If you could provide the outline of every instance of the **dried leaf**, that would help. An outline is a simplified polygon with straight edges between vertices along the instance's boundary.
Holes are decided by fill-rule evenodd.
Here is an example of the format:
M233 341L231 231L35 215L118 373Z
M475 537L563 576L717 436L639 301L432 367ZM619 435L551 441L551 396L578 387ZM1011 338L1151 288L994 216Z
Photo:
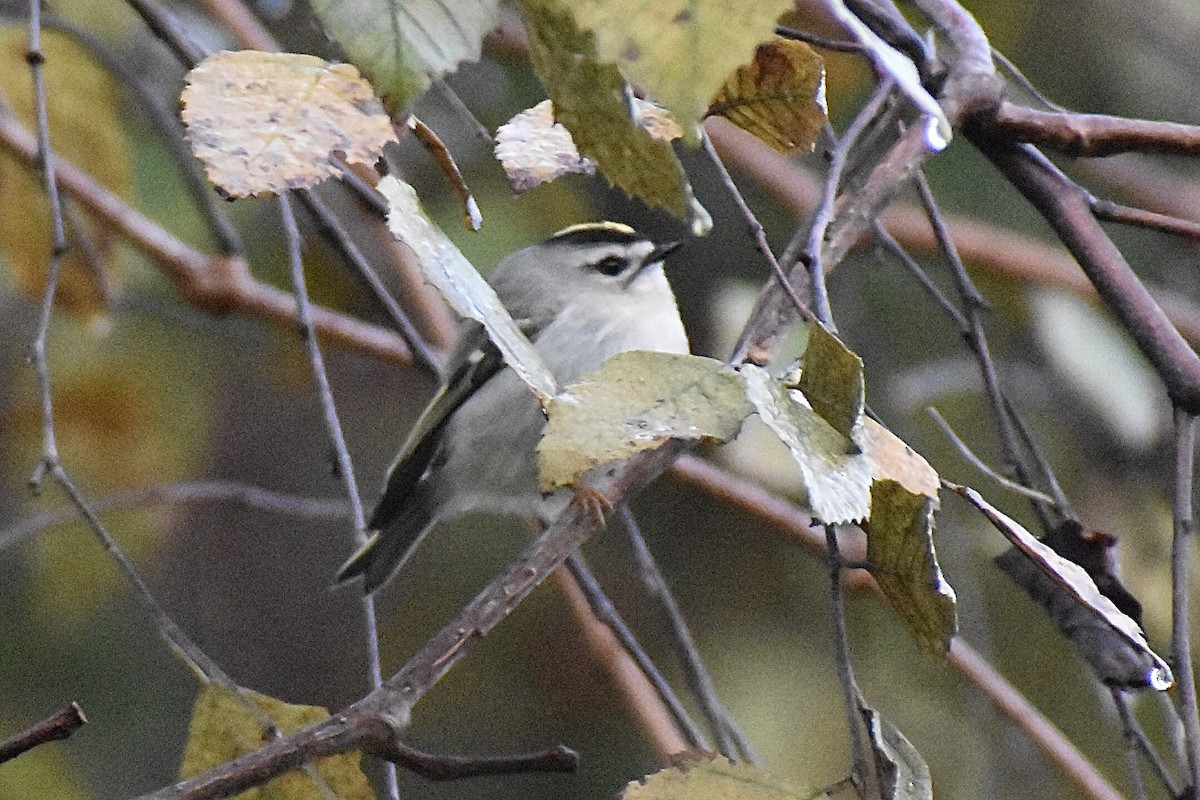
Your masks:
M734 763L721 756L709 757L699 755L682 759L678 766L665 769L628 784L620 796L625 800L813 800L826 796L825 792L802 789L758 767L743 763Z
M261 722L232 691L214 682L208 682L204 686L194 706L180 772L181 778L188 778L259 748L264 744ZM356 750L316 760L313 765L323 781L339 800L373 800L375 793L360 767L361 756ZM321 707L295 705L248 690L242 690L245 697L258 706L285 736L324 720L330 713ZM236 795L239 800L315 800L326 796L305 771L294 771L280 776L265 784Z
M877 771L881 780L880 795L885 800L933 800L932 782L928 767L919 753L899 730L874 709L864 707L859 709L869 732Z
M881 424L864 415L861 428L856 432L856 438L871 464L872 476L874 481L895 480L911 493L934 498L936 509L940 480L939 475L922 456L913 450L902 440Z
M698 3L693 0L660 0L652 4L633 0L576 0L569 6L580 29L594 31L596 52L602 60L616 64L626 78L644 89L650 97L667 108L684 129L686 141L693 145L698 142L698 121L705 115L710 100L733 71L751 58L757 46L772 37L775 19L794 4L783 0L747 0L737 3Z
M555 122L552 101L546 100L516 115L497 130L495 153L515 191L524 192L567 174L593 174L596 168L595 162L579 154L569 131L560 123ZM652 137L666 141L677 138L681 135L680 129L665 111L646 101L634 98L634 107L639 111L638 122Z
M662 208L689 222L696 236L711 229L711 217L695 198L684 171L669 143L648 134L638 123L632 94L616 67L598 62L594 37L577 27L571 15L571 6L559 0L520 0L519 4L530 38L531 56L535 70L553 102L556 120L569 130L579 153L595 162L599 171L610 183L651 206Z
M389 203L388 225L392 235L412 249L417 255L427 278L443 295L452 308L460 315L482 323L492 341L502 353L507 364L525 381L544 404L556 393L556 381L529 341L514 322L492 288L441 230L425 215L411 186L390 175L382 179L376 187Z
M674 438L695 441L725 441L734 436L751 410L740 374L715 359L674 353L633 351L619 354L565 390L546 405L549 420L537 450L539 457L540 487L545 493L575 483L588 469L630 457L640 451L653 449Z
M933 655L944 656L956 631L956 599L954 591L944 578L937 560L932 538L934 510L937 506L936 493L932 496L911 492L896 480L876 480L872 483L870 520L861 524L867 535L867 557L872 566L871 572L890 604L909 628L920 645Z
M309 187L339 172L331 155L338 151L351 163L373 164L381 155L384 144L396 139L389 119L366 82L352 65L330 63L308 55L247 51L223 52L210 57L191 71L181 99L188 138L197 157L204 162L209 179L227 196L235 198Z
M496 26L499 16L499 0L471 0L467 2L445 2L441 0L313 0L312 6L330 36L340 44L353 62L371 79L377 90L396 109L403 109L429 86L431 76L440 76L455 70L460 63L476 61L480 57L483 37Z
M50 88L46 97L51 146L57 155L85 167L90 175L125 200L132 200L130 150L123 124L119 88L110 74L92 58L88 51L66 34L46 30L42 43L44 79ZM39 178L27 165L0 152L0 263L5 263L22 295L36 302L44 295L51 255L52 228L48 202ZM26 58L28 30L25 24L0 25L0 96L17 119L32 130L34 116ZM55 306L91 318L105 311L106 281L116 281L112 270L97 271L77 247L63 261ZM107 267L116 242L112 229L80 213L83 230L103 267Z
M804 354L804 367L797 385L813 409L837 431L857 443L855 430L862 416L865 400L865 385L862 360L836 336L818 322L814 321L809 324L808 344Z
M811 151L827 118L823 61L817 53L805 43L778 37L758 46L752 62L738 67L713 97L708 110L708 114L722 116L754 135L778 151L786 154L799 149Z
M1003 570L1042 606L1105 684L1130 688L1150 688L1165 692L1173 683L1171 670L1163 659L1151 650L1140 627L1102 594L1083 568L1061 557L1013 520L991 506L972 488L957 486L953 489L979 509L1016 548L996 560Z
M807 502L815 517L828 525L862 520L870 514L871 463L857 446L813 410L799 391L788 389L761 368L747 364L740 369L747 384L748 395L760 417L787 446L800 468L801 482L807 493Z

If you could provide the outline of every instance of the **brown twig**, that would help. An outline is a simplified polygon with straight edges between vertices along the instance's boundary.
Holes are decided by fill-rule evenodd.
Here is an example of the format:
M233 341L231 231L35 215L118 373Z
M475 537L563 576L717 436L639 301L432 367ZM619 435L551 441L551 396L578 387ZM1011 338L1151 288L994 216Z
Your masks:
M1121 796L1066 736L985 660L960 638L952 640L949 664L986 697L1003 714L1026 733L1048 759L1067 775L1092 800L1121 800ZM827 550L822 529L814 526L812 518L789 502L752 483L698 458L684 455L673 464L671 474L754 517L798 542L818 557L826 558ZM883 595L873 577L864 570L856 570L842 577L848 588L869 590L882 600ZM865 540L838 543L847 562L865 559Z
M660 695L609 626L594 612L577 580L563 567L554 572L555 583L566 599L568 608L578 622L581 634L593 659L608 675L615 685L638 726L648 739L661 763L668 763L671 757L689 749L689 743Z
M446 673L594 532L596 523L593 511L576 499L519 558L419 647L416 653L382 687L327 720L197 776L144 796L141 800L210 800L229 796L308 763L317 758L360 748L401 764L404 758L399 743L414 706ZM682 443L672 442L659 449L639 455L591 487L613 506L657 477L683 451Z
M1174 406L1193 414L1200 413L1200 359L1179 333L1093 216L1086 192L1064 175L1029 145L1016 145L997 139L981 128L968 132L972 141L1044 217L1074 256L1105 303L1130 335L1159 375Z
M1015 142L1024 142L1048 148L1072 156L1101 157L1129 151L1193 155L1200 155L1200 126L1158 121L1134 119L1105 115L1038 110L1006 101L999 105L988 121L995 133Z
M65 708L31 726L20 733L0 743L0 764L9 761L27 751L48 742L66 739L88 721L77 702L72 702Z
M241 312L256 315L293 330L297 324L296 305L290 294L255 279L242 259L223 256L210 256L196 251L133 208L72 164L56 156L54 160L56 184L158 265L184 300L198 308L216 313ZM412 365L411 353L398 334L321 307L313 307L313 324L318 332L332 341L397 364ZM34 138L10 116L0 114L0 149L30 164L36 163L37 147Z

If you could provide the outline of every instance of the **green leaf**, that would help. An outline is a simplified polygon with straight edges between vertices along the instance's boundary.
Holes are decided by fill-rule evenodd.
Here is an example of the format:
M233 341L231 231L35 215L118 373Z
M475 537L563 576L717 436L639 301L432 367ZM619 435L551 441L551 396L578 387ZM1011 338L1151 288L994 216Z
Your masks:
M465 0L459 3L440 0L313 0L312 6L330 36L340 44L350 58L372 81L377 91L397 109L407 106L427 88L431 78L453 71L462 61L476 61L480 57L483 37L497 25L500 0Z
M744 384L739 373L714 359L675 353L632 351L614 357L551 400L547 407L549 420L538 448L541 491L548 491L575 483L588 469L630 457L640 451L653 449L672 439L725 441L735 435L751 409L746 399Z
M802 42L777 37L757 47L752 62L737 67L710 102L709 114L722 116L754 135L778 151L785 154L798 150L811 151L827 119L823 60L812 48Z
M683 128L686 141L694 145L699 141L698 122L706 113L711 100L728 77L738 66L751 60L757 45L772 38L776 18L795 5L784 0L745 0L735 3L702 2L698 0L659 0L650 4L639 0L577 0L569 6L580 29L594 31L598 58L617 64L625 78L643 88L651 98L668 108Z
M209 179L228 197L275 194L291 189L307 188L340 173L332 156L336 150L350 163L372 164L381 156L385 143L397 140L391 122L369 85L352 65L331 63L309 55L250 51L224 52L210 56L189 72L181 100L188 139L196 156L205 164Z
M865 400L865 385L862 360L836 336L817 321L809 323L809 338L803 359L804 367L797 385L816 412L841 434L855 441L855 429L862 416Z
M570 132L579 153L595 162L599 171L613 185L653 207L660 207L689 222L697 236L711 229L711 217L695 198L682 167L668 142L650 136L633 116L632 93L614 65L599 63L593 35L576 27L568 5L558 0L518 0L530 39L531 55L535 71L552 99L556 117Z
M816 518L828 525L861 520L869 516L871 505L871 463L855 444L814 411L799 391L788 389L761 368L747 364L741 370L747 384L749 397L760 417L788 447L800 469L801 481L807 493L807 503Z
M251 711L243 700L216 682L207 682L203 687L194 706L180 772L181 778L188 778L257 749L265 743L261 719ZM357 752L348 752L314 761L314 766L324 782L339 800L375 800L374 792L360 767L361 755ZM272 697L247 690L241 690L242 695L257 706L282 734L289 735L326 719L330 713L323 708L290 704ZM236 795L237 800L322 800L328 796L305 771L295 771L280 776L263 785Z
M389 203L388 226L394 237L408 246L417 254L427 278L440 292L459 315L481 322L509 365L544 404L557 392L556 381L532 345L512 319L492 288L444 233L425 215L411 186L390 175L383 178L376 187Z
M679 766L665 769L628 784L620 796L625 800L813 800L826 796L825 791L800 788L777 776L758 767L743 763L734 763L721 756L709 758L701 756L684 759Z
M956 600L954 591L944 579L937 560L932 537L934 511L937 505L936 497L912 492L895 480L885 479L872 483L870 520L861 524L867 535L867 557L872 566L871 573L893 608L910 629L920 645L934 655L945 656L956 631Z

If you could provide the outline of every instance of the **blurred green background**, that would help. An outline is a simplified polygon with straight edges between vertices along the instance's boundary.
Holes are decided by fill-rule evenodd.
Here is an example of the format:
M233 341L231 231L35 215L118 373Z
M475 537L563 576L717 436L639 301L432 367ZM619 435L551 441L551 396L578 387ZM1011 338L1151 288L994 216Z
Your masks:
M204 314L181 303L155 268L115 241L107 254L118 287L108 308L82 290L53 323L49 352L64 463L91 498L163 481L216 477L306 496L340 497L307 362L295 335L252 318ZM75 523L54 528L0 551L0 738L75 699L91 722L73 737L0 766L0 798L123 798L174 781L197 682L159 641L145 613L88 529ZM772 769L814 787L838 781L847 771L844 718L832 660L825 567L783 536L668 477L638 498L634 507L726 701ZM223 502L112 513L104 518L173 618L241 684L290 701L339 708L359 697L366 686L361 626L353 590L330 590L332 574L352 548L350 524L296 520ZM1035 429L1086 524L1121 537L1126 582L1144 604L1149 640L1163 653L1169 636L1170 451L1166 399L1138 355L1099 313L1069 297L981 273L975 275L995 309L987 328L1005 383ZM556 587L545 585L417 706L411 743L435 753L504 754L564 742L584 755L578 774L509 777L440 785L403 775L402 794L430 798L611 797L628 781L656 768L656 759L602 670L593 662ZM1200 123L1200 8L1190 0L1041 2L967 2L997 46L1055 101L1082 110ZM989 484L954 452L922 411L933 403L985 459L998 453L974 366L953 330L906 274L863 253L836 271L830 287L841 335L866 361L870 406L947 478L977 484L999 505L1031 525L1024 505ZM867 698L899 727L928 760L940 798L1077 796L1020 732L947 667L919 652L893 614L872 598L855 597L849 614L855 662ZM936 538L943 569L959 595L962 632L1120 787L1126 786L1119 730L1108 697L1042 615L990 563L1004 542L954 498L946 498ZM393 156L451 238L481 267L567 224L602 218L622 220L664 239L687 237L682 224L607 189L600 178L573 177L514 198L487 146L436 88L415 108L457 157L484 214L482 232L464 231L455 200L426 153L407 140ZM393 668L523 546L525 532L509 521L472 518L443 526L379 599L385 669ZM696 352L724 358L767 271L710 163L683 153L698 196L717 220L712 235L689 246L667 266ZM55 144L86 169L108 170L143 212L199 249L213 247L161 139L128 98L92 96ZM0 528L67 501L55 487L32 499L25 486L41 447L36 384L24 358L37 318L16 247L0 250ZM326 361L365 503L371 505L390 458L433 388L426 376L331 346ZM1049 240L1046 229L968 145L959 142L929 165L930 178L945 209ZM152 94L173 108L183 73L119 2L71 0L53 8L107 40ZM447 81L489 130L544 96L520 56L492 52ZM659 619L643 599L621 530L614 525L586 551L628 620L670 676L680 678ZM1188 297L1200 296L1197 248L1156 235L1114 230L1139 273ZM228 207L250 245L254 274L286 288L287 268L275 202L244 199ZM326 245L311 244L305 261L316 300L383 323ZM330 54L304 4L263 4L258 9L288 49ZM865 70L845 56L829 58L829 94L835 126L842 127L867 90ZM9 236L42 204L6 161L0 168L0 228ZM785 490L788 468L767 445L741 443L723 457ZM747 179L738 178L778 253L797 224ZM233 46L196 6L172 9L210 47ZM87 153L106 126L121 126L113 164ZM27 92L28 75L6 50L0 89ZM1195 164L1180 160L1157 165L1184 186L1197 179ZM1122 198L1123 186L1095 183L1097 193ZM26 6L4 0L0 9L14 19ZM1154 701L1142 703L1153 734ZM79 156L59 144L76 137Z

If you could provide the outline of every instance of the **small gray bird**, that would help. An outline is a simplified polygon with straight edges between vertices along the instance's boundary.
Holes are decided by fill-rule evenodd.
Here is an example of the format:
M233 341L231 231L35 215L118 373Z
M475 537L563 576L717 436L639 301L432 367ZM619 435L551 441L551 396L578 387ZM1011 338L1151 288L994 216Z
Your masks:
M565 507L571 495L566 489L545 497L538 491L535 449L545 424L544 412L530 390L505 363L479 323L466 324L447 371L447 381L418 420L388 474L385 489L368 525L375 535L338 571L339 582L363 575L365 592L373 592L394 574L437 520L476 509L536 518L546 525ZM535 245L508 255L488 277L501 301L528 336L561 387L570 384L620 352L636 350L688 353L688 341L661 263L680 243L656 245L626 226L608 222L572 226Z

